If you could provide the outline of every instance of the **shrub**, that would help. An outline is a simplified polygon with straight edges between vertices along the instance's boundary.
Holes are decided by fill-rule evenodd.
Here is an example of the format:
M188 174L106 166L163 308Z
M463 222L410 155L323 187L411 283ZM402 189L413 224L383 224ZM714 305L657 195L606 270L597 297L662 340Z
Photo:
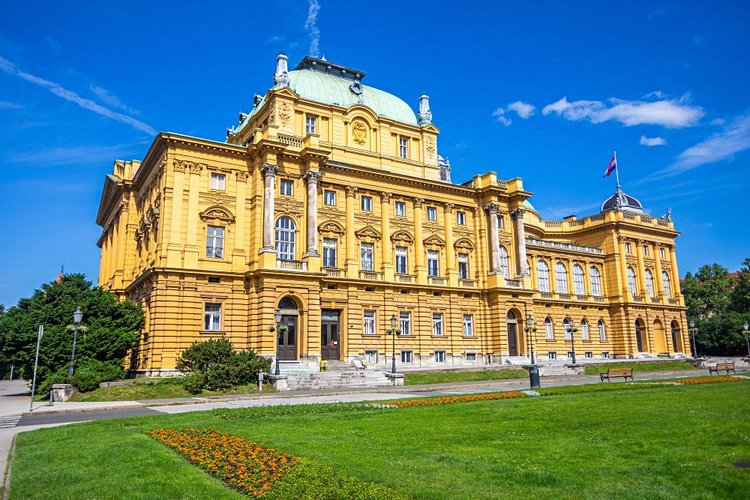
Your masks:
M87 392L98 388L101 382L116 380L124 378L125 372L119 364L114 362L106 362L88 358L77 360L73 377L68 376L68 367L62 368L45 379L39 388L39 394L49 394L53 384L70 384L77 388L80 392Z

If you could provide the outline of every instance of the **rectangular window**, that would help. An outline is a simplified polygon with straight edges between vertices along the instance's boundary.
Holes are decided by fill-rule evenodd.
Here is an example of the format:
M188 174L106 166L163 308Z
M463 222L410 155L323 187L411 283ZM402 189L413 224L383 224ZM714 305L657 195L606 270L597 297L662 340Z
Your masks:
M225 185L226 177L224 174L212 173L210 175L210 189L213 190L221 190L221 191L225 190Z
M372 198L369 196L362 196L361 199L361 209L362 211L371 212L372 210Z
M204 322L204 331L221 331L221 304L215 303L205 303Z
M428 275L435 277L439 276L439 256L438 251L434 251L430 250L428 253Z
M369 350L365 350L365 359L367 364L370 365L377 365L378 361L378 352L377 350L373 350L367 349Z
M365 310L364 313L364 326L363 331L365 335L374 335L376 332L376 312L373 310Z
M406 206L404 202L397 201L396 203L395 201L395 215L401 217L405 217L406 215Z
M408 274L408 273L407 247L396 247L396 274Z
M404 363L412 363L413 361L413 355L411 350L400 351L401 358L401 362Z
M411 335L411 312L400 312L399 316L400 324L401 336L407 336Z
M632 247L630 242L626 242L625 245L626 254L627 253L632 253Z
M324 191L324 205L329 206L335 206L336 204L336 192L334 191L333 191L328 190Z
M643 248L643 252L644 256L648 256L649 254L649 249L647 245L644 245Z
M458 273L460 279L469 279L469 258L468 254L458 254Z
M283 196L292 196L293 194L293 181L288 179L282 179L280 182L280 194Z
M573 357L573 353L572 351L568 351L567 354L567 359L572 359Z
M467 353L469 352L465 353L465 358L466 362L476 362L477 360L477 358L476 353Z
M323 267L336 268L336 260L337 247L336 249L337 240L333 239L325 238L323 241Z
M206 257L213 258L223 258L224 240L224 228L217 226L207 226L207 234Z
M433 313L433 336L443 336L443 313Z
M399 136L399 157L405 159L409 158L408 157L408 138L401 136Z
M466 216L465 212L461 211L458 211L456 215L458 225L466 225Z
M609 352L605 351L603 351L602 354L602 358L605 359L609 359Z
M503 229L504 227L504 218L501 216L499 214L497 219L498 221L498 227L499 229Z
M427 207L427 220L430 221L436 221L437 219L437 211L436 207Z
M436 363L445 363L446 359L446 351L442 350L436 350L434 353Z
M464 336L470 337L474 335L473 319L473 315L465 314L463 317L463 332Z
M373 252L373 243L361 243L361 271L374 271Z
M590 351L586 351L584 354L585 359L593 359L593 353Z
M316 131L316 118L315 116L307 115L306 118L305 127L306 135L318 133Z
M557 355L556 352L552 351L548 352L548 359L553 360L557 359Z
M666 254L664 248L660 248L659 250L660 258L664 259Z

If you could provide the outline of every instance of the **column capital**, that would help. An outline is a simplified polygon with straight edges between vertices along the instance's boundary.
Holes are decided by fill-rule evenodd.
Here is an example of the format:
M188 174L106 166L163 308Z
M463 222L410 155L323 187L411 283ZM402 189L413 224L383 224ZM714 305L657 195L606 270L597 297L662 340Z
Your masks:
M261 171L264 177L264 178L269 176L274 178L278 170L278 165L275 165L266 163L261 167Z
M453 210L455 206L453 203L449 203L447 202L445 203L444 204L444 209L446 213L451 213Z
M346 193L347 197L354 197L356 194L358 190L358 188L354 186L346 186Z
M485 206L485 211L490 215L497 215L499 212L499 205L494 203L490 203Z
M388 192L381 192L381 202L386 203L390 202L391 198L392 198L392 194Z
M514 219L521 219L523 218L526 211L526 210L522 208L518 208L509 212Z
M303 177L305 181L309 184L317 184L321 175L320 172L310 170L305 173Z
M414 207L417 208L421 208L424 202L424 199L422 198L414 198Z

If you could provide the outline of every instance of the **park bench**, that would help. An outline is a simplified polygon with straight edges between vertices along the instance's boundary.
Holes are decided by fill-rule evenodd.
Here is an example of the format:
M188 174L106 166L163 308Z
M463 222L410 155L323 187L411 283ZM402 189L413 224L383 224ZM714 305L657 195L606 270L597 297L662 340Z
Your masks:
M730 370L736 374L735 367L735 362L720 362L712 366L708 366L710 376L714 371L718 375L720 371L725 371L728 376Z
M612 368L608 369L606 373L600 373L600 378L602 382L606 379L609 383L611 377L624 377L625 381L629 378L633 380L633 368Z

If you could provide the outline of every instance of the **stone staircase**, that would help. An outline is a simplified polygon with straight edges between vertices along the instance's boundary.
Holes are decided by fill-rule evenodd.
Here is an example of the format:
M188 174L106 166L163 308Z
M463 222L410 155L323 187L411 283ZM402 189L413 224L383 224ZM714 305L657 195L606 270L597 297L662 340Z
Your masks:
M352 370L350 371L332 371L316 373L291 373L282 371L282 374L288 375L288 390L312 390L342 388L362 388L385 387L393 386L391 380L386 377L386 372L382 371L372 370L356 371Z
M577 375L578 373L573 369L562 364L553 364L546 361L543 365L541 364L540 374L544 377L549 376L556 376Z

